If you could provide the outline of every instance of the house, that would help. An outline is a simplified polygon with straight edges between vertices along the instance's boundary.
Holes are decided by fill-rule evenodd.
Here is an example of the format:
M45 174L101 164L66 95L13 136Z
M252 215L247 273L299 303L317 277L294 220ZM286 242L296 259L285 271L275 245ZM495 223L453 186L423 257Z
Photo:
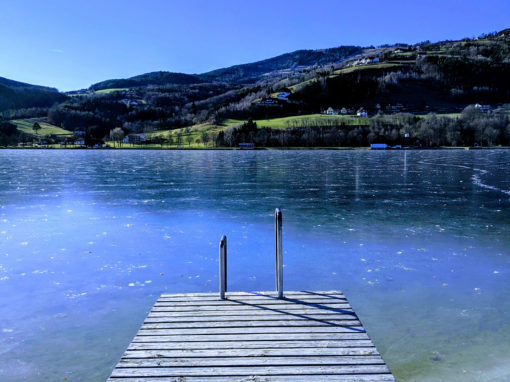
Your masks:
M277 99L271 98L265 98L261 100L259 104L261 105L272 106L279 106L279 102Z
M79 139L75 141L75 145L77 145L81 146L85 145L85 143L84 139Z
M291 93L286 91L283 91L278 93L277 98L284 101L288 101L288 97L289 97Z
M129 134L128 136L124 138L124 143L139 144L146 142L146 138L145 135L141 134Z
M367 117L368 115L368 114L365 110L364 108L360 108L360 110L359 108L356 114L359 117Z
M327 115L337 115L339 114L338 110L336 110L331 107L329 107L326 112Z
M476 109L483 113L488 113L490 110L490 106L488 105L482 105L477 103L477 104L474 105L475 109Z
M342 107L342 109L340 111L341 114L344 115L348 113L348 110L344 107Z
M239 149L244 150L253 150L254 148L254 143L253 143L249 142L251 143L239 143Z

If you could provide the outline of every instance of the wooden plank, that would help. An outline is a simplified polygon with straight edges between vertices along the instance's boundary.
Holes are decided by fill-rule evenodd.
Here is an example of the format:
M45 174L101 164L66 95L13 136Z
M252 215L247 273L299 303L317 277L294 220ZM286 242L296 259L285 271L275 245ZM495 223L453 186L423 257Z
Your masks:
M366 346L364 347L340 348L292 348L258 349L248 349L244 348L236 349L215 349L211 350L207 349L167 350L127 350L121 359L128 359L133 358L137 359L146 358L160 358L197 357L201 358L212 357L261 357L284 356L361 356L380 355L374 346Z
M241 342L248 341L267 341L290 340L299 341L322 340L337 340L360 339L369 339L365 332L361 333L298 333L244 334L224 334L210 335L206 334L202 335L176 335L136 336L132 342L144 342L148 343L153 342L173 342L228 341L237 341Z
M315 339L311 341L304 340L300 341L288 341L284 340L268 342L269 341L252 341L240 343L239 341L225 341L217 342L203 341L189 342L185 341L165 342L133 342L129 345L128 350L164 350L187 349L236 349L240 348L247 349L266 349L311 348L344 348L364 346L373 346L372 342L368 338L359 340L355 339L333 340L329 339Z
M178 300L180 301L162 299L158 299L154 306L178 306L182 305L193 306L202 306L209 305L222 306L228 303L247 304L256 305L260 304L265 305L275 305L285 303L328 304L326 303L340 302L347 303L346 298L334 298L315 297L311 298L287 298L283 299L269 298L252 298L248 299L236 298L229 298L222 300L218 298L214 299L200 300Z
M178 298L201 297L217 297L219 292L209 293L165 293L161 294L161 298ZM333 290L331 291L285 291L284 296L304 295L305 296L328 295L333 295L331 296L342 294L342 292L337 290ZM260 296L273 296L277 297L277 292L273 291L258 291L254 292L227 292L227 296L237 296L241 297Z
M294 310L288 309L279 309L278 311L272 310L257 310L251 309L219 311L220 310L194 311L177 312L171 311L167 311L159 312L151 311L147 317L179 317L186 316L184 317L217 316L242 315L257 316L262 316L278 314L292 316L298 316L320 314L337 314L356 315L352 308L346 308L334 310L325 310L314 308L307 308L305 309L298 309Z
M225 357L187 358L183 357L177 358L154 358L150 359L144 358L139 359L131 358L128 359L122 358L116 368L135 368L139 367L143 368L158 367L216 367L249 366L289 366L293 365L298 366L329 365L333 366L356 365L383 365L384 361L379 356L310 356L306 357L300 356L287 356L283 357Z
M323 320L327 321L350 320L358 320L357 316L352 312L348 314L334 313L314 314L316 313L302 314L288 314L276 313L262 315L260 314L254 315L247 312L229 314L225 313L225 314L214 315L210 314L206 315L183 315L176 315L171 313L167 315L163 315L154 317L147 317L145 321L146 324L155 323L197 323L204 322L217 323L233 321L249 322L268 321L310 321L310 322Z
M284 320L235 320L201 321L184 321L156 323L144 323L141 328L142 330L159 329L175 329L180 328L184 329L193 328L233 328L256 327L299 327L322 326L361 326L361 321L354 319L339 320L333 319L304 319Z
M359 333L365 333L364 329L360 326L320 326L318 327L311 326L307 327L254 327L216 328L195 328L185 329L179 328L179 330L171 329L140 329L136 337L159 336L166 336L170 337L192 335L196 336L203 335L211 336L214 335L240 335L244 336L262 334L318 334Z
M227 379L224 377L178 376L180 377L132 377L110 378L106 382L119 382L123 381L130 382L223 382ZM268 377L248 376L232 376L228 377L228 381L233 382L325 382L325 377L321 375L317 376L312 375L300 376L297 375L289 376L272 375L269 381ZM394 382L395 380L391 374L357 374L355 375L327 375L327 382Z
M174 307L159 307L155 306L152 310L152 312L191 312L214 311L241 311L250 310L283 311L292 311L306 309L314 309L328 311L333 311L351 308L349 304L344 302L323 304L312 304L284 303L276 305L266 305L258 304L260 305L241 304L229 303L227 300L224 305L216 306L186 306L186 305Z
M254 366L222 367L175 367L169 368L165 367L133 368L115 368L111 377L127 377L131 376L140 377L167 377L190 376L249 376L294 375L333 375L338 374L342 375L353 374L375 374L390 373L386 365L374 365L310 366L282 365L280 366L262 366L258 367Z

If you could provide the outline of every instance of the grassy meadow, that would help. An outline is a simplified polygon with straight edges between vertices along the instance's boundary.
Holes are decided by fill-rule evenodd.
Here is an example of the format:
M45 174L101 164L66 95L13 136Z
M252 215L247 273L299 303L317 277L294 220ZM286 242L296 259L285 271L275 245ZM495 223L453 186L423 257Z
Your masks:
M28 134L41 136L56 135L72 135L72 132L50 124L46 122L45 118L31 118L29 119L24 119L12 120L11 122L16 125L17 129L22 132ZM38 122L41 128L37 132L33 130L33 126L35 122Z

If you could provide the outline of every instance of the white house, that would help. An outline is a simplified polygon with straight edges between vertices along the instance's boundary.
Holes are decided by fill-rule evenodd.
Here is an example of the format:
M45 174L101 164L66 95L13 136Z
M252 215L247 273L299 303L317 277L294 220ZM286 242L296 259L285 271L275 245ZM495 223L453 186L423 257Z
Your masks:
M367 117L368 115L368 113L362 108L360 108L357 112L356 116L357 115L359 117Z
M336 110L331 107L329 107L326 112L327 115L337 115L339 114L338 110Z
M490 110L490 106L488 105L482 105L478 103L473 106L478 110L483 113L488 113Z
M348 113L347 109L344 107L342 107L342 109L340 111L341 114L344 115Z

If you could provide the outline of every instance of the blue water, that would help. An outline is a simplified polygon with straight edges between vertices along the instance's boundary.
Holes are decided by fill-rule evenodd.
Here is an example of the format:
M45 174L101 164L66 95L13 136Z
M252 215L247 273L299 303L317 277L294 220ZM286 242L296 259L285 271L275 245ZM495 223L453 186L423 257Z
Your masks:
M284 272L286 289L343 289L393 373L401 381L491 381L510 379L510 151L421 151L397 152L343 151L117 151L0 150L0 381L101 381L107 378L157 297L163 292L216 292L218 283L217 245L223 233L229 240L229 290L271 290L274 286L273 211L280 206L284 216Z

